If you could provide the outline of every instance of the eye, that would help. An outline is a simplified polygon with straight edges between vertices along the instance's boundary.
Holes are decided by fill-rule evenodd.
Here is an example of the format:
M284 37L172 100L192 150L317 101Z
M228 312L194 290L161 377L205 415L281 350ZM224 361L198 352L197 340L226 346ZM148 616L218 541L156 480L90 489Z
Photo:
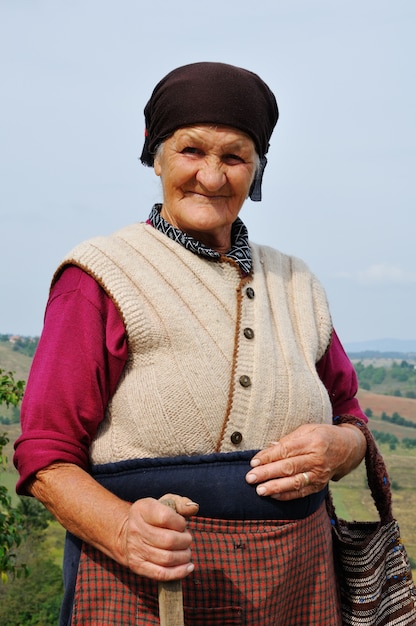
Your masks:
M204 154L203 153L202 150L192 146L187 146L181 150L181 154L200 155Z
M223 162L229 165L231 165L240 164L245 162L243 158L238 155L234 154L224 154L222 158Z

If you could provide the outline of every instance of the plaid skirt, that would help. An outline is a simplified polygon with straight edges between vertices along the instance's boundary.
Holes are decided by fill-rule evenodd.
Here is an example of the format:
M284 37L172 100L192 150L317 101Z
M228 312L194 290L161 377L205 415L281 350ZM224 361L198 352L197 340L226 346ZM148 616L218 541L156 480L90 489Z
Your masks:
M222 520L196 517L189 520L189 529L193 537L192 549L195 571L183 580L184 620L186 626L236 625L257 626L342 626L341 615L333 564L331 528L325 505L323 503L316 512L304 519L289 521ZM138 576L90 546L83 544L76 583L71 626L120 626L125 625L147 626L159 624L157 585L155 581Z

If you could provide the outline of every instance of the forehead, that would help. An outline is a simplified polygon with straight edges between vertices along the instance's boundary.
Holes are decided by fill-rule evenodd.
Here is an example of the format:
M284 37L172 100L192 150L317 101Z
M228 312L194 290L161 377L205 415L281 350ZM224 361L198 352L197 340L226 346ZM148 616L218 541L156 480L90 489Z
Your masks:
M174 141L179 142L188 141L225 146L234 146L249 149L255 149L253 140L245 133L235 128L227 126L222 126L205 124L196 125L178 128L171 137Z

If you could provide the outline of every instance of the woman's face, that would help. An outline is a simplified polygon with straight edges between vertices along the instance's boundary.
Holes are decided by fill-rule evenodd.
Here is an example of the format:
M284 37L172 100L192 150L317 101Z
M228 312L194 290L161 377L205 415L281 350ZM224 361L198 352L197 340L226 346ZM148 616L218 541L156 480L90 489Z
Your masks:
M206 125L179 128L163 144L155 159L154 166L155 172L161 179L163 190L163 205L161 213L163 218L176 227L221 253L229 250L231 243L231 228L249 192L255 173L258 160L253 140L244 133L229 127L214 127Z

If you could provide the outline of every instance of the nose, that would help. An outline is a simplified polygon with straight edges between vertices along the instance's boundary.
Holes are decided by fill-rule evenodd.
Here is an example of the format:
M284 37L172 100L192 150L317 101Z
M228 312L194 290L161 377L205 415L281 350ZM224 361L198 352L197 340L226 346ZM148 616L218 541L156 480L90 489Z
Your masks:
M197 181L207 190L211 192L217 191L223 187L226 182L226 176L221 163L218 159L214 158L212 159L206 159L201 163L196 176Z

